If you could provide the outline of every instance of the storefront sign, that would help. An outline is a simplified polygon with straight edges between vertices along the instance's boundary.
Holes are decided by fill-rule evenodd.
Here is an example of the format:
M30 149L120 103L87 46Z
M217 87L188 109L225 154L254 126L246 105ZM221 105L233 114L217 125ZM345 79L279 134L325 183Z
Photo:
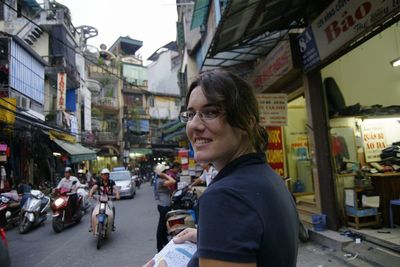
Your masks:
M266 128L268 135L267 161L271 168L275 170L280 176L284 177L285 175L285 167L283 140L283 132L282 127L266 127Z
M57 110L59 110L64 111L66 107L66 91L67 75L66 73L60 72L59 74L58 72L57 87Z
M256 97L258 101L260 117L260 126L282 126L287 125L287 94L257 94Z
M16 98L0 98L0 107L4 107L6 109L1 109L0 116L0 122L3 122L7 124L13 125L15 121L16 103Z
M262 89L258 91L264 91L293 69L293 65L291 49L289 39L281 42L274 48L257 68L255 72L254 85L258 88Z
M376 119L364 120L361 127L362 132L363 144L366 162L375 162L381 160L380 155L383 149L389 146L395 142L400 141L399 137L400 127L399 119L394 118L392 119Z
M394 10L400 7L400 1L378 0L357 1L341 0L336 0L313 22L309 28L300 35L298 39L303 61L303 65L306 71L318 64L318 62L326 58L339 49L365 32L384 18L393 13Z

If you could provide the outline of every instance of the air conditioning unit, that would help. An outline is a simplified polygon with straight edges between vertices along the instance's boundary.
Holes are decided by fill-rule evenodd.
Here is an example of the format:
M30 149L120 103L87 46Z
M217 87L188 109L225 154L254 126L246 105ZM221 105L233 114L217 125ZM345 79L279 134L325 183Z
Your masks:
M17 107L27 110L30 109L30 99L26 97L22 96L17 96Z

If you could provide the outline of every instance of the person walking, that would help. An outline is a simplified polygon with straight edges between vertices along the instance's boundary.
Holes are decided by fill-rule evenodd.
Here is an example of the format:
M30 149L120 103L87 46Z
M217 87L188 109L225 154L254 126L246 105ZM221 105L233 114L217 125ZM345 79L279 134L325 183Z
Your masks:
M198 229L187 228L174 238L175 243L190 241L197 243L197 251L188 264L189 267L231 267L296 266L298 243L298 216L295 203L283 181L266 162L265 149L267 142L265 129L259 125L259 114L257 101L250 85L238 76L230 72L217 70L201 73L197 79L190 85L186 100L187 111L180 113L180 120L186 124L186 133L194 149L196 162L212 163L219 173L200 198L198 206Z
M161 251L162 249L168 242L167 228L166 223L167 223L166 214L171 210L170 206L171 196L171 190L170 188L176 184L176 180L170 176L165 173L168 167L163 164L158 164L155 169L155 173L156 173L158 177L156 183L157 183L157 187L158 202L157 209L159 213L159 219L158 223L156 236L157 240L157 252Z

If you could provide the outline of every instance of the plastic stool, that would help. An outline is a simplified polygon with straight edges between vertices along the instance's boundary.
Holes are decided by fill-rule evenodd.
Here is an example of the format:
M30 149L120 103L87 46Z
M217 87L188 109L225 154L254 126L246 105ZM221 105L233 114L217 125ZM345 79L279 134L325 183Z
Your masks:
M393 217L392 205L395 205L400 206L400 199L396 199L394 200L390 200L389 211L390 223L390 227L393 228L394 228Z

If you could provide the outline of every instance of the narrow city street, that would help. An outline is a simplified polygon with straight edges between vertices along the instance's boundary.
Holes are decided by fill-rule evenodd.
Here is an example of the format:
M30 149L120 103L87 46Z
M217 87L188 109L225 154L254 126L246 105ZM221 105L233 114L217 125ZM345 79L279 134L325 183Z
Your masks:
M75 225L58 234L53 233L50 216L44 225L24 235L19 234L17 227L7 232L12 266L16 267L23 266L94 266L98 267L103 266L141 266L156 253L156 245L155 234L158 216L152 190L149 183L144 183L137 193L134 199L124 199L116 202L116 220L117 231L112 233L111 238L104 243L100 250L96 250L96 242L92 234L88 232L89 224L89 216L85 215L82 221L79 225Z

